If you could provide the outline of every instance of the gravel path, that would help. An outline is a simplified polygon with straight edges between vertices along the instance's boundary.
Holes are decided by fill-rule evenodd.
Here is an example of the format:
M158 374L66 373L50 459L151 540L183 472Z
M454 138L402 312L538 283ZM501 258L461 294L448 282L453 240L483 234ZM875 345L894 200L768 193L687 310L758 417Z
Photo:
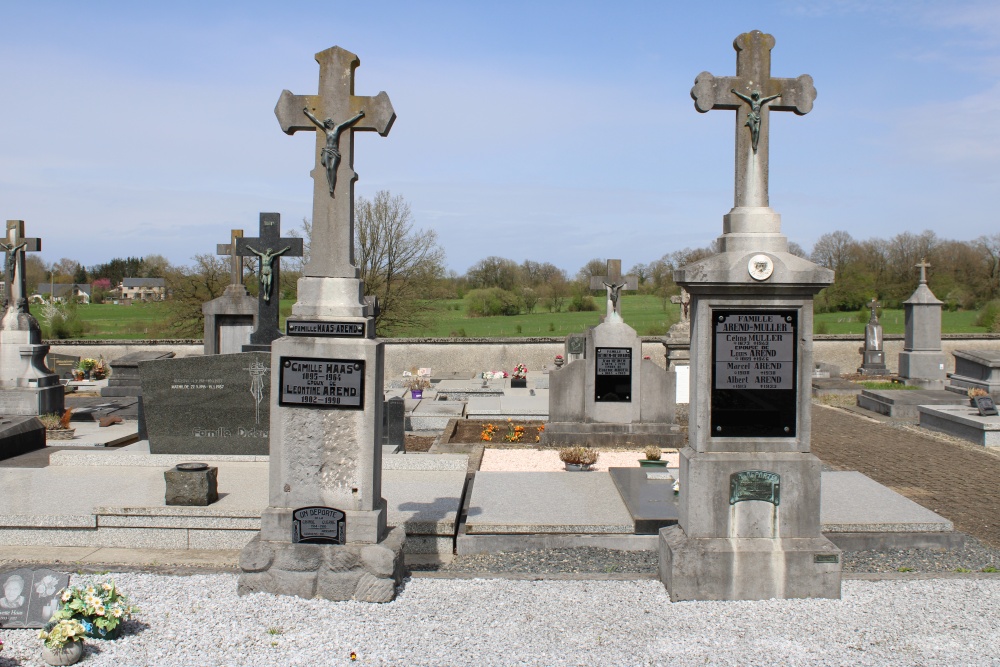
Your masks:
M659 581L609 581L409 580L395 602L383 605L312 600L260 594L239 598L234 575L209 575L179 578L140 574L116 575L116 582L144 611L117 642L89 642L82 666L116 666L322 666L352 665L421 666L700 665L996 665L1000 654L1000 619L995 612L1000 593L1000 580L844 581L842 600L797 600L750 602L694 602L671 604ZM2 667L41 667L39 642L32 630L3 630Z

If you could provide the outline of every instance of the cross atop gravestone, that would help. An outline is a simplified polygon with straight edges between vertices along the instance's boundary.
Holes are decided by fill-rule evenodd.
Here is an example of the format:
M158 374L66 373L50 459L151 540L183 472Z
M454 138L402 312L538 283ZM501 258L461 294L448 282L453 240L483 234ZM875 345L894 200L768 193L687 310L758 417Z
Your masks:
M276 213L260 213L259 224L259 237L255 238L241 237L235 238L236 254L240 257L255 256L259 258L258 327L251 335L250 345L244 347L244 351L265 351L281 334L278 327L280 311L280 257L301 257L303 253L303 239L294 237L282 238L280 234L280 215Z
M770 73L770 53L775 44L774 36L753 30L738 36L734 41L734 47L737 52L737 75L732 77L716 77L708 72L703 72L697 76L691 92L697 111L704 113L715 109L736 110L736 154L735 207L765 207L769 206L768 191L768 157L769 111L792 111L802 116L811 110L817 94L810 75L802 75L796 78L771 78Z
M217 255L227 255L230 257L231 281L230 286L243 285L243 260L237 250L238 240L243 237L243 230L233 229L231 232L231 240L229 244L217 244Z
M922 258L920 262L915 266L920 269L920 279L919 284L927 285L926 269L930 268L931 265L926 261L926 258Z
M882 304L877 303L877 298L873 297L869 303L869 307L871 312L870 320L877 320L877 316L876 312L877 308Z
M621 259L608 259L607 264L607 276L592 276L590 286L592 290L606 289L607 295L607 308L606 321L621 320L619 299L621 290L638 290L638 281L636 276L621 276Z
M0 241L0 246L6 253L5 270L5 298L7 303L20 312L28 312L26 277L24 271L25 251L37 252L41 250L41 240L37 238L24 238L24 220L7 220L5 243Z
M303 276L359 278L354 259L354 182L358 176L353 169L353 140L355 131L376 131L383 136L387 135L395 119L395 114L386 92L381 92L374 96L354 96L354 71L361 63L355 54L336 46L315 55L320 67L318 95L295 95L287 90L283 91L274 110L282 130L288 134L307 130L316 132L316 165L312 173L314 181L314 200L310 259L304 270Z

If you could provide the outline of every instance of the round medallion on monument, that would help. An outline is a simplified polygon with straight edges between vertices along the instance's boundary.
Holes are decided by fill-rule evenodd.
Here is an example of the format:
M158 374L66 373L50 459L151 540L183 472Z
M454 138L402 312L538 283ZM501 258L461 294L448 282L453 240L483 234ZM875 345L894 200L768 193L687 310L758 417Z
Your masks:
M752 256L748 263L748 270L749 274L754 280L761 281L768 279L772 275L774 267L773 262L767 255L761 254Z

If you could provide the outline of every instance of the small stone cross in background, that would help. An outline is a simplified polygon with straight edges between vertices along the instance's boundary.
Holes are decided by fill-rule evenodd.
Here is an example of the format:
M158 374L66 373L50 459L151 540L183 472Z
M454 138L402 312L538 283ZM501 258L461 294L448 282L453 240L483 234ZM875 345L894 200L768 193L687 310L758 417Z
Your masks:
M280 234L280 215L276 213L260 213L259 238L235 237L236 252L239 257L255 256L259 258L258 328L251 335L250 346L268 346L282 334L278 328L280 313L280 257L301 257L303 253L303 239L295 237L282 238Z
M920 269L920 284L927 284L926 270L932 266L926 261L926 258L922 258L920 262L915 266Z
M237 251L238 239L243 237L243 230L233 229L231 232L231 240L229 244L217 244L217 255L228 255L230 258L231 281L230 286L242 285L243 281L243 260Z
M636 276L621 276L621 259L608 259L607 264L607 276L592 276L590 286L592 290L606 289L607 295L607 310L606 321L620 320L620 304L619 299L621 290L638 290L638 280Z

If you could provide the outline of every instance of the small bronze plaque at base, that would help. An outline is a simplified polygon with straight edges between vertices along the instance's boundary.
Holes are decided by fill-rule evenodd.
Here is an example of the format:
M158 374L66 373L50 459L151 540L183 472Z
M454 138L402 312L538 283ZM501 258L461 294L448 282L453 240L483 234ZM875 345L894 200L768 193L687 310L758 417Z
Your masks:
M346 543L345 513L334 508L319 506L309 506L294 510L292 516L292 543L336 544L341 545Z
M839 563L839 556L835 554L815 554L814 557L814 563L820 564L823 563L834 564Z
M731 474L730 479L730 505L749 500L757 500L769 502L776 506L780 505L780 477L777 473L765 471L752 470L750 471L742 471Z

